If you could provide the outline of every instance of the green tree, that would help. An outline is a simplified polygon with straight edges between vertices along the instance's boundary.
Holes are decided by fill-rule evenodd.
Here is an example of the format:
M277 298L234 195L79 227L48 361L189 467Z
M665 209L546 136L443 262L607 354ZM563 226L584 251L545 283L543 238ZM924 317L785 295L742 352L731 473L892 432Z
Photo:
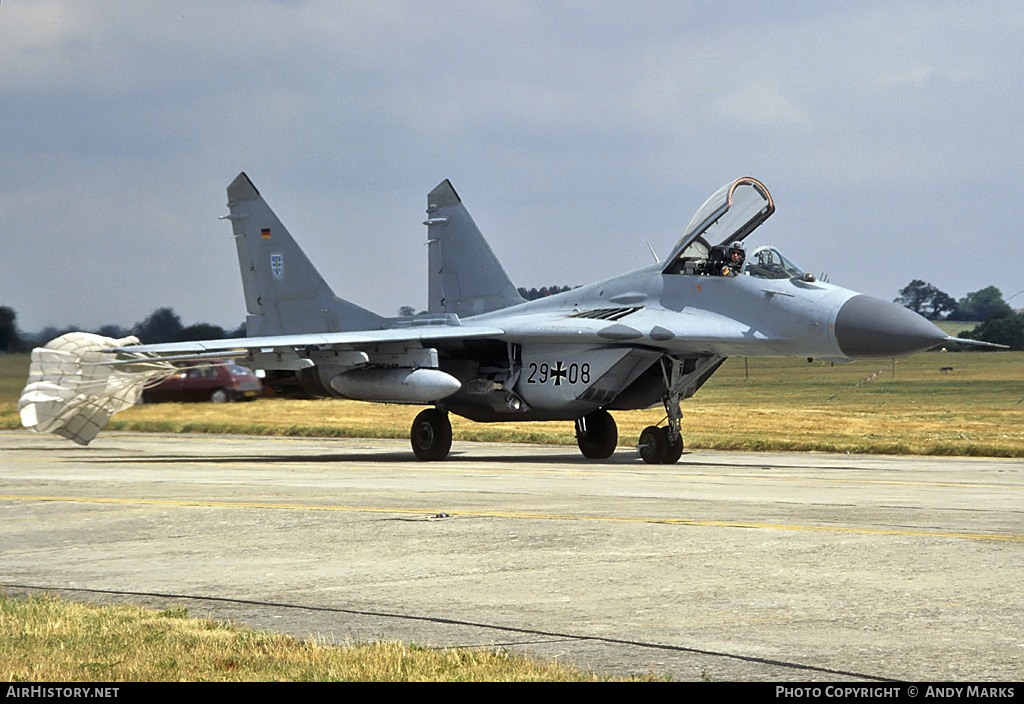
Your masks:
M931 320L935 320L953 314L957 309L958 305L955 299L931 284L916 278L900 291L898 296L894 301Z
M80 331L79 327L72 325L59 329L53 326L46 326L33 336L23 340L24 346L29 347L39 347L43 346L52 340L65 334Z
M130 333L118 325L112 324L107 324L96 330L96 334L106 337L117 339L123 338Z
M1024 316L1011 312L1007 314L998 314L990 316L980 325L971 330L968 334L968 338L1006 345L1015 350L1024 350Z
M199 323L181 329L176 336L174 341L190 341L201 340L222 339L228 336L226 331L221 327L207 323Z
M143 321L135 325L132 332L143 344L156 344L177 341L177 336L184 330L180 317L170 308L165 307L156 310Z
M1012 308L1004 301L1000 290L993 285L977 291L969 293L959 301L957 317L962 320L984 321L991 317L1003 317L1013 313Z
M20 348L20 338L16 324L16 313L12 308L4 306L0 306L0 352L14 352Z

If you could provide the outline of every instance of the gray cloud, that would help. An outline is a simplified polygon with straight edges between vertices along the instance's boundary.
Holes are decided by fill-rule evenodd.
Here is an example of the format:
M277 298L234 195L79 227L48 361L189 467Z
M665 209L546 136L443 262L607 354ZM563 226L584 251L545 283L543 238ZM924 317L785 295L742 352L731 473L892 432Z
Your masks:
M0 301L17 309L21 326L131 324L159 306L171 305L187 320L236 326L244 315L229 226L215 219L224 212L224 187L240 169L248 173L340 294L385 314L426 303L422 214L427 190L450 177L516 282L528 286L582 283L649 262L646 240L664 253L705 197L736 175L756 175L772 189L779 210L764 232L806 269L829 272L835 282L887 299L912 278L925 278L956 296L994 283L1008 295L1024 285L1004 255L995 267L968 263L1017 248L1020 205L1022 11L1015 3L631 3L604 7L578 2L212 2L160 4L44 0L0 6L0 154L0 206L7 260Z

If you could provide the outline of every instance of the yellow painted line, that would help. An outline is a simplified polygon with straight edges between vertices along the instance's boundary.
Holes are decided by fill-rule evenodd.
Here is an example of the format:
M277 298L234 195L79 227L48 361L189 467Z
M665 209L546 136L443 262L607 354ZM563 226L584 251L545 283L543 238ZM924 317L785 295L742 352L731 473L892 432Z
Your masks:
M463 511L447 509L443 512L452 517L494 517L518 519L645 523L707 527L736 528L857 534L906 536L1020 542L1024 542L1024 536L1012 535L865 528L752 522L638 517L578 515L492 511ZM23 501L62 502L132 505L179 506L229 508L286 509L296 510L431 515L442 513L437 509L415 509L388 507L344 506L247 502L227 502L192 500L130 499L79 497L0 495L0 500Z
M320 511L365 512L378 513L399 513L433 515L440 513L439 509L414 509L348 506L323 506L304 504L243 502L227 502L192 500L124 499L99 497L35 496L0 495L0 500L56 502L68 502L131 505L180 506L232 508L285 509ZM477 515L498 515L490 513L482 513ZM469 513L461 513L458 515L474 515ZM451 516L457 515L446 511Z

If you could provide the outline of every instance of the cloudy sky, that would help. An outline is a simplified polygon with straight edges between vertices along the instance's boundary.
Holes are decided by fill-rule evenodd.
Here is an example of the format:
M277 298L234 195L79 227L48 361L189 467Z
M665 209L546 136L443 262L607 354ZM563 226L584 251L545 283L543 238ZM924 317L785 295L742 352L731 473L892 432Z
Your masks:
M339 294L384 315L426 304L425 196L441 179L450 178L517 286L578 285L649 263L648 241L664 256L705 197L736 176L755 176L771 189L778 212L749 242L777 244L794 262L841 285L889 300L911 279L924 278L955 297L994 284L1008 297L1023 288L1020 224L1024 215L1024 5L1018 2L620 2L524 0L506 2L197 0L160 3L111 0L4 0L0 6L0 238L3 245L0 304L15 308L22 331L69 325L134 324L159 307L172 306L184 320L235 327L245 315L230 226L223 220L226 185L244 169Z

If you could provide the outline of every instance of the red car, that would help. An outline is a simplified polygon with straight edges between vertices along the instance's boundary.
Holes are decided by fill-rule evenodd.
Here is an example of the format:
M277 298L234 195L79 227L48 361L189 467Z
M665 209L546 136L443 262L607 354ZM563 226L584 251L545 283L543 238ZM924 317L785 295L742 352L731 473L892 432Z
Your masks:
M259 396L262 390L262 382L253 371L236 364L195 365L185 368L155 385L145 389L142 394L142 402L147 403L170 401L182 402L199 401L210 401L214 403L223 403L231 401L251 400Z

